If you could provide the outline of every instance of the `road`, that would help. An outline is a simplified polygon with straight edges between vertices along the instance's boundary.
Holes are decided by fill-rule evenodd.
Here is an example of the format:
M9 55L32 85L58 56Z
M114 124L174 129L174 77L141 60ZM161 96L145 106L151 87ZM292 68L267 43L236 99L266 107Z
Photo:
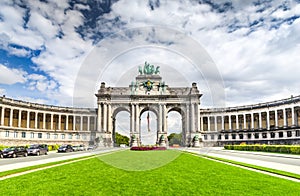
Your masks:
M293 173L300 174L300 155L278 154L272 153L258 152L238 151L228 150L224 150L220 148L202 148L198 149L194 148L187 148L189 149L184 149L187 151L205 155L217 157L231 160L246 163L269 168L280 170Z
M31 166L42 164L59 161L70 159L97 154L118 150L120 150L120 148L100 148L95 150L89 151L82 151L66 153L57 153L56 151L50 152L47 154L49 155L32 156L25 157L9 158L0 159L0 172L26 167Z

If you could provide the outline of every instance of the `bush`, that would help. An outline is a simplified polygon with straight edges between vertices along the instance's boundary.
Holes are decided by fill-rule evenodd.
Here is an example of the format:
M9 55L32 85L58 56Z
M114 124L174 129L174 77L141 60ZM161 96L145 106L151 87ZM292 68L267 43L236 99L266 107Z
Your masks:
M282 153L293 154L300 154L300 146L284 145L261 145L257 144L253 145L248 145L242 144L244 145L225 145L224 148L228 150L230 150L253 151L272 152Z
M165 150L168 148L164 147L150 146L140 146L136 147L131 147L130 150L139 151L143 151L158 150Z

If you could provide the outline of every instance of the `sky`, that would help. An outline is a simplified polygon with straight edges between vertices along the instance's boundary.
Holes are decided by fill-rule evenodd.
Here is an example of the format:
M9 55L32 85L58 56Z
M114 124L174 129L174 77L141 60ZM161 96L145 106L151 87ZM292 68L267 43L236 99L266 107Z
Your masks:
M94 94L103 80L109 86L128 86L137 74L137 68L146 61L161 67L161 75L168 86L189 86L195 82L203 95L201 99L201 108L245 105L281 99L299 95L300 85L299 53L300 49L300 1L258 0L254 1L230 0L211 1L207 0L166 1L154 0L143 1L133 0L50 0L21 0L0 0L0 94L10 98L52 105L84 107L95 107L96 101Z

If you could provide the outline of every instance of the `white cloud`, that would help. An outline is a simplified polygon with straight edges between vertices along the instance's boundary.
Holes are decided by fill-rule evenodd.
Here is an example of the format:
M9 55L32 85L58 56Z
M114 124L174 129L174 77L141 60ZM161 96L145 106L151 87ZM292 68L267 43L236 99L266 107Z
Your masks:
M5 89L1 89L0 87L0 95L2 95L2 96L6 94L6 90Z
M9 84L9 85L17 83L24 83L26 80L26 72L25 72L21 70L8 68L8 67L1 64L0 65L0 84Z

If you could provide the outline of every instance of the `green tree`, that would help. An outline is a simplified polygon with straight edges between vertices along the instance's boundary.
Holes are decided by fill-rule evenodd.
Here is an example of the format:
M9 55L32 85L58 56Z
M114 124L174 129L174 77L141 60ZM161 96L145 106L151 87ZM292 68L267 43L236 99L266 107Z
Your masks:
M116 137L116 141L115 139L117 146L120 146L120 144L124 144L128 146L129 146L129 138L126 136L120 134L116 132L115 137Z
M173 146L171 145L176 144L181 145L182 143L182 133L176 134L178 133L173 133L168 136L169 146Z

